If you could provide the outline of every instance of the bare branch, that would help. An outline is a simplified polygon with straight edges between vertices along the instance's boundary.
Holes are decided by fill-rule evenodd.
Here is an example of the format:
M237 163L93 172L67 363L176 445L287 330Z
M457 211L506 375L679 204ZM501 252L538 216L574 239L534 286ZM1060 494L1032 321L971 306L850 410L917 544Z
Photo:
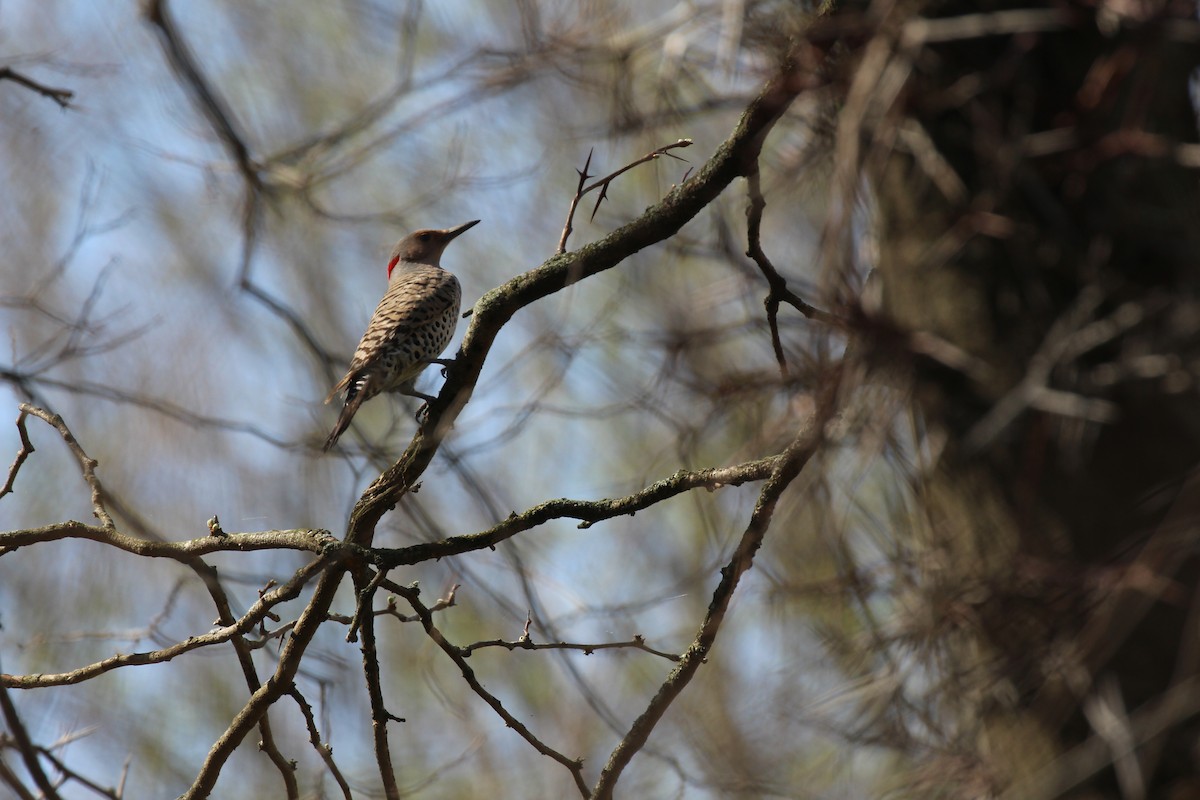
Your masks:
M104 527L111 530L116 527L105 506L106 494L94 471L98 462L88 457L60 416L23 402L18 408L24 413L38 417L57 430L80 465L84 479L91 489L91 496L94 514Z
M461 649L449 642L433 623L432 612L420 602L417 589L404 589L400 593L412 606L420 618L423 626L430 637L456 665L470 688L490 706L504 721L507 726L515 731L541 754L549 757L567 768L584 798L591 796L582 775L582 759L571 759L542 742L519 720L510 713L497 698L485 689L466 660L466 656Z
M258 165L254 164L244 137L238 130L226 105L200 70L195 58L177 31L168 11L166 0L149 0L145 7L146 18L160 31L168 58L179 75L195 95L203 111L231 153L242 175L253 192L262 188Z
M644 711L613 751L595 786L592 797L605 800L612 797L617 780L634 755L643 748L651 733L668 708L690 682L711 649L742 575L748 571L768 529L779 498L816 451L821 443L825 425L831 415L835 381L822 388L822 405L785 452L762 489L748 525L728 564L721 571L721 579L695 639Z
M9 80L25 87L53 100L63 109L71 108L70 102L75 93L71 90L49 87L7 67L0 67L0 80Z
M515 535L556 519L568 518L581 520L578 527L584 530L596 522L633 514L684 492L699 488L714 491L724 486L739 486L745 483L768 478L783 456L779 455L724 468L714 468L690 472L682 470L635 493L621 498L588 501L561 499L548 501L509 518L482 532L413 545L402 548L374 548L379 565L389 568L414 564L493 546Z
M4 485L0 490L0 499L13 491L16 477L19 470L29 455L36 451L29 439L26 425L27 411L21 407L16 423L21 442L21 447L18 451L9 471L7 479Z
M385 577L385 572L379 571L367 582L361 571L355 573L355 583L358 596L359 609L368 609L368 613L355 613L361 624L363 671L372 713L372 728L375 757L385 797L389 800L401 800L393 765L387 729L389 721L395 720L401 722L405 721L389 713L384 702L375 632L375 616L369 612L376 589Z
M25 767L43 796L55 800L60 797L56 789L42 768L38 756L38 751L29 736L8 693L8 685L0 682L0 711L3 715L7 727L15 741Z
M599 650L614 649L637 649L674 662L679 662L682 656L657 650L646 645L644 637L639 634L626 642L584 643L554 642L537 644L528 635L528 625L522 636L513 642L499 639L475 642L460 649L464 656L470 656L475 650L492 647L502 647L510 651L519 649L532 651L541 650L577 650L589 655Z
M347 548L327 531L302 529L245 533L228 533L223 536L208 535L192 540L169 542L133 537L108 528L87 525L76 521L68 521L38 528L0 532L0 553L24 546L66 539L81 539L108 545L137 556L171 559L186 563L196 557L218 552L246 552L271 549L291 549L312 552L318 554L326 553L334 559L348 559L362 554L358 548Z
M746 253L757 265L768 283L769 290L764 302L771 334L772 346L783 380L788 379L788 370L779 332L777 316L781 302L787 302L808 318L830 323L838 321L831 314L821 311L810 305L788 288L786 280L781 276L767 256L761 245L761 223L766 204L761 188L760 174L757 160L747 176L749 200L747 211L747 230L748 248Z
M421 621L419 615L406 615L398 611L395 596L388 596L385 609L373 611L375 616L389 616L397 619L402 623ZM452 607L456 605L456 592L460 588L460 584L454 584L450 589L445 597L441 598L429 607L429 612L434 613ZM391 591L395 591L396 584L384 580L381 584Z
M325 571L332 558L318 558L296 572L292 579L273 591L263 594L244 615L206 634L191 637L168 647L146 652L116 655L65 673L42 673L27 675L0 674L0 686L25 689L77 684L104 673L124 667L164 663L191 651L233 640L252 630L277 605L299 596L300 590L315 576Z
M674 149L690 147L694 142L689 139L680 139L675 142L658 148L592 184L585 187L585 182L590 176L588 172L592 156L591 150L583 170L579 171L579 185L570 205L566 222L556 251L559 255L565 252L567 240L573 229L573 219L579 203L583 196L597 189L601 189L591 215L593 219L600 205L607 195L608 187L615 178L639 165L656 159L663 155L667 155L678 160L684 161L668 151Z
M287 693L295 700L305 720L311 744L323 761L341 790L345 800L351 800L352 794L348 783L333 758L332 747L322 741L315 719L312 707L294 684Z

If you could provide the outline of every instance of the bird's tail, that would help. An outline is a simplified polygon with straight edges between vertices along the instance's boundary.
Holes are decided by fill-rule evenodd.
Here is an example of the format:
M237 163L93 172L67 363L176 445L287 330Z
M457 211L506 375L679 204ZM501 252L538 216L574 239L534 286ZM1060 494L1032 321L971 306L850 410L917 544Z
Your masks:
M350 424L352 419L367 396L360 383L351 383L345 402L334 427L327 439L322 450L327 451L331 449Z

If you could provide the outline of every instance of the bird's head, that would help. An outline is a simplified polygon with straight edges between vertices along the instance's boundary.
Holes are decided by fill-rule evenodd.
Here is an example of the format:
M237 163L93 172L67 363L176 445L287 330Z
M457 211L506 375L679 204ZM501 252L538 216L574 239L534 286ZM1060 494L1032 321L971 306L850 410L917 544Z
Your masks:
M406 236L397 243L390 256L388 264L388 273L389 279L398 264L404 262L440 266L440 258L447 245L458 236L478 223L480 220L474 220L452 228L444 229L425 229L416 231Z

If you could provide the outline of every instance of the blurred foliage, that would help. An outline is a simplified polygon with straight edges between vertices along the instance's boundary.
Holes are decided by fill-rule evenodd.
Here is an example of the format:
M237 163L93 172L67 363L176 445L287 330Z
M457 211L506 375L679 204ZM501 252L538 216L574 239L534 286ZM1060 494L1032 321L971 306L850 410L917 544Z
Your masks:
M746 251L746 182L738 181L675 236L519 312L496 339L473 395L422 481L381 524L374 544L390 548L480 531L548 499L622 497L681 470L728 466L781 453L814 410L819 389L838 379L839 417L828 422L824 445L787 492L707 661L631 764L616 792L623 797L975 797L996 795L1102 735L1083 709L1107 708L1137 672L1090 661L1078 694L1047 715L1029 698L1072 679L1070 653L1105 587L1170 583L1170 614L1194 607L1194 569L1164 576L1127 554L1162 518L1139 517L1085 554L1085 528L1068 510L1097 446L1121 461L1121 425L1039 407L973 451L962 444L1024 374L1058 319L1094 284L1106 292L1086 326L1127 303L1174 320L1173 335L1116 337L1093 363L1058 362L1055 387L1120 404L1087 376L1150 369L1144 357L1176 358L1134 414L1160 418L1167 397L1194 400L1195 285L1168 266L1136 294L1132 269L1101 270L1103 238L1079 220L1104 204L1088 193L1063 216L1059 202L1090 176L1074 140L1033 169L1026 136L1079 122L1036 72L1064 29L1062 91L1126 79L1149 45L1130 34L1183 24L1171 8L1113 23L1118 34L1098 39L1096 19L988 16L1009 3L937 11L1018 29L917 42L920 4L843 3L827 21L818 78L773 128L762 153L763 246L791 289L840 320L830 326L783 307L777 321L789 371L780 375L762 302L768 286ZM0 4L0 65L75 92L66 110L32 89L0 79L1 315L9 345L0 361L0 408L30 402L60 414L98 466L119 530L148 539L201 539L215 514L227 532L325 528L340 537L358 494L400 455L416 427L408 397L366 404L335 454L319 451L335 412L322 404L387 283L383 257L408 230L482 219L442 260L464 285L464 305L553 256L582 167L601 177L681 137L696 144L621 175L595 213L585 196L568 247L581 247L636 217L693 174L729 135L743 110L818 19L806 2L288 2L169 3L167 13L220 107L206 106L139 4L27 0ZM420 583L426 604L460 586L435 622L454 644L519 639L528 618L532 642L629 642L677 655L690 645L762 488L754 483L696 491L587 528L556 520L489 548L392 572L397 584ZM69 686L9 693L31 736L83 774L132 798L180 795L248 695L233 651L219 646ZM77 540L0 551L0 668L9 675L67 671L118 653L149 651L210 631L213 601L192 571ZM567 797L578 793L568 772L506 729L419 625L377 618L382 682L400 791L430 797ZM545 743L583 763L591 782L674 665L639 649L523 651L492 647L468 659L482 684ZM382 796L360 648L330 621L307 651L297 682L356 797ZM88 487L55 431L30 419L34 452L0 506L0 530L91 519ZM310 559L296 552L272 550L209 556L238 614ZM272 708L272 730L306 797L341 796L288 699ZM224 769L215 797L284 797L278 773L248 739ZM1189 436L1149 485L1110 494L1113 508L1174 504L1195 461ZM1095 782L1096 796L1139 796L1115 756L1029 789ZM1191 676L1194 619L1179 653L1155 650L1178 674L1129 695L1140 706ZM1163 184L1138 183L1134 203L1160 186L1191 215L1196 199L1169 162ZM1141 787L1181 786L1184 771L1143 761ZM1177 91L1191 72L1186 60L1162 65L1163 83ZM261 676L274 670L278 640L253 652ZM1194 559L1191 515L1171 557ZM1193 143L1195 122L1171 119L1170 136ZM0 454L20 449L16 427L2 425ZM304 609L305 595L274 609L286 623ZM347 584L332 609L349 618L356 602ZM442 378L431 368L419 386L435 393ZM63 797L95 796L72 782Z

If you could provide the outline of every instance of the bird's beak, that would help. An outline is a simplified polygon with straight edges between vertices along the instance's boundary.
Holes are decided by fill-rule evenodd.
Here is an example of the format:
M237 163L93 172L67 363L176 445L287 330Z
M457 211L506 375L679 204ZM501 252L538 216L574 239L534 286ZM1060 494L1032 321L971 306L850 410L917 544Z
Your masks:
M454 228L447 229L443 232L446 236L446 241L449 242L480 222L480 220L474 220L465 223Z

